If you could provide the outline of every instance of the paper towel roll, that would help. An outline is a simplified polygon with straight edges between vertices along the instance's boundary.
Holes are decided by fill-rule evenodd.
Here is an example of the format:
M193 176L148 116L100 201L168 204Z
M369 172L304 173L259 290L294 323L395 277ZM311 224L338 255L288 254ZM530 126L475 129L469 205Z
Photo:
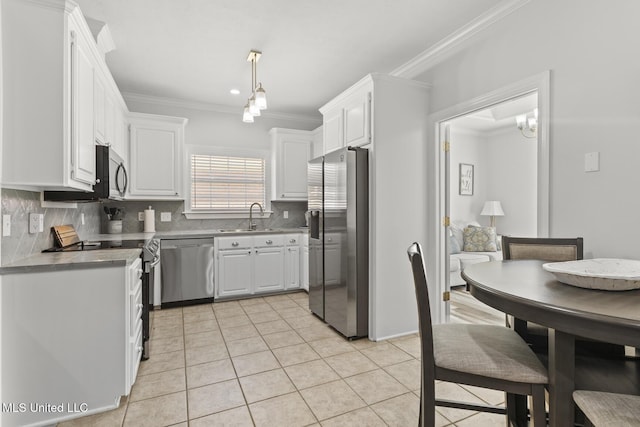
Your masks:
M144 210L144 232L155 232L155 212L149 205L149 209Z

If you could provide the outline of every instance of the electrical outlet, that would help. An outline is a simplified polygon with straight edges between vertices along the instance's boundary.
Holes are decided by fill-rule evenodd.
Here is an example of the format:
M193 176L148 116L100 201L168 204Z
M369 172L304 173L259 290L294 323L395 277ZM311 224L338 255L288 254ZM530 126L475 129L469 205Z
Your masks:
M40 232L44 231L43 230L43 219L44 215L43 214L35 213L30 213L29 216L29 233L32 234Z
M2 235L6 237L11 235L11 215L2 215Z
M144 221L144 212L138 212L138 221Z
M284 219L288 219L289 215L288 211L284 210L286 211L283 211L283 215Z
M160 217L161 222L170 222L171 220L171 212L161 212L161 219Z

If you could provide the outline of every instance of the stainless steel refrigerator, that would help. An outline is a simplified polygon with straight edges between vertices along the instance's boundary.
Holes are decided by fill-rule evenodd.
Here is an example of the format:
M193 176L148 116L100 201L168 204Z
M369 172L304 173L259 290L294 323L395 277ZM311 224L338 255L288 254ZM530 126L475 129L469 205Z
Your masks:
M312 312L349 339L368 336L369 273L368 150L360 148L342 148L310 161L308 167L309 252L309 307Z

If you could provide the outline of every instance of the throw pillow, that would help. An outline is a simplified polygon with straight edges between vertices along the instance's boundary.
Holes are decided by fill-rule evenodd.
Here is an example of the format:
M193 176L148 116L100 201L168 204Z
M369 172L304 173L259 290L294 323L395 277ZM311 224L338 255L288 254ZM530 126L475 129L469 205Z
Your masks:
M461 252L461 250L457 240L454 236L450 236L449 239L449 253L452 254L457 254Z
M466 252L479 252L488 251L493 252L497 251L496 236L496 231L494 227L466 227L463 233L464 243L463 250Z

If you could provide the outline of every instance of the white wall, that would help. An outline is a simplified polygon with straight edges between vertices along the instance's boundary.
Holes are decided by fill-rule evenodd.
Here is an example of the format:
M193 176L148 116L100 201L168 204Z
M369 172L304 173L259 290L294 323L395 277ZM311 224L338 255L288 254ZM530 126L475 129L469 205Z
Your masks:
M547 70L551 70L550 138L550 236L581 236L585 238L585 256L638 258L636 225L640 203L636 170L640 153L640 86L636 83L640 72L640 55L636 55L640 33L637 18L640 14L640 2L624 0L614 2L537 0L530 2L466 43L463 48L417 78L433 84L430 96L430 112L436 112L490 92ZM584 153L600 152L600 172L584 173Z
M271 128L276 127L305 130L314 130L321 122L321 117L319 113L317 119L303 120L263 116L256 118L254 123L243 123L240 108L236 114L202 109L197 107L181 106L133 100L125 96L126 103L130 111L181 117L185 117L189 119L185 132L185 145L209 145L236 148L254 148L264 150L270 150L270 137L268 132Z
M487 169L487 175L486 200L499 200L506 215L496 218L496 227L499 234L523 237L537 237L537 217L536 213L537 199L537 140L524 137L516 126L514 120L514 126L506 129L502 129L488 134L486 139ZM481 217L480 223L488 225L490 221L489 217Z
M481 222L483 218L480 214L484 203L487 199L487 189L490 185L488 172L493 163L487 161L487 151L486 136L479 132L469 131L456 126L453 120L450 131L450 217L452 221ZM459 194L459 163L470 164L474 165L474 190L472 196Z

